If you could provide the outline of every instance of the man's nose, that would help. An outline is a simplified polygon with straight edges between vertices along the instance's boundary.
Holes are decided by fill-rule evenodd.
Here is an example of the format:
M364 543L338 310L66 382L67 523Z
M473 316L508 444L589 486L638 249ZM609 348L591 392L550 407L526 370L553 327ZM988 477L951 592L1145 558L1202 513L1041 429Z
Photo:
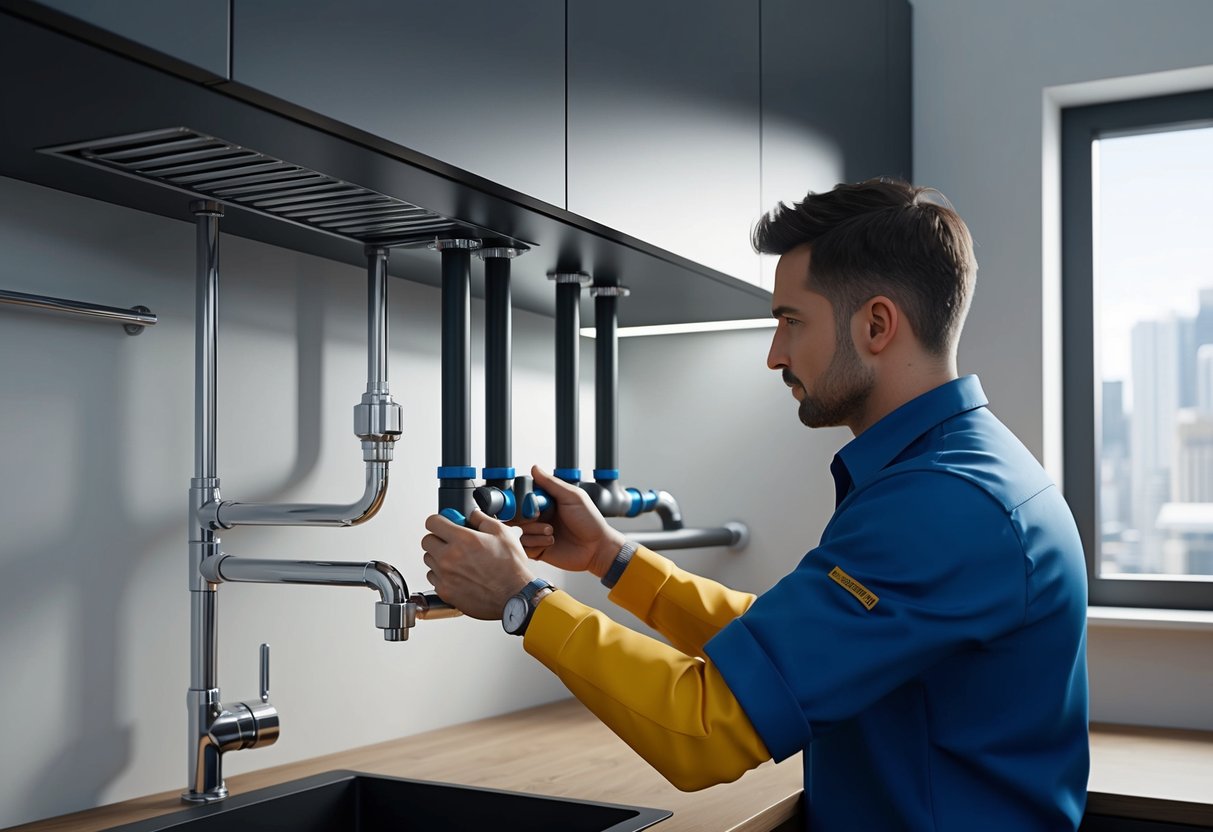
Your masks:
M779 328L777 328L773 336L767 359L767 365L770 370L780 370L788 366L787 357L783 345L783 339Z

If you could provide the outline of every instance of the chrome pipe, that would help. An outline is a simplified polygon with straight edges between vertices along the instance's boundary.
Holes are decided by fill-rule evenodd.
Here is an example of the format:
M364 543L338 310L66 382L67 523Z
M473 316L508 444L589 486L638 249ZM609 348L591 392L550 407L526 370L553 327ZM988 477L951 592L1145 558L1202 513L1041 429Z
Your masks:
M378 591L384 603L404 603L408 598L407 585L398 571L389 564L377 561L354 562L286 560L236 557L223 552L218 557L210 559L203 565L203 573L211 580L216 581L370 587Z
M203 507L202 516L216 528L227 529L243 525L277 526L346 527L358 525L370 519L378 512L386 498L389 475L389 462L366 462L365 491L356 503L345 504L297 503L291 504L244 503L235 501L225 501Z
M662 531L644 532L626 532L627 538L636 543L655 550L712 547L724 546L734 550L744 549L749 541L749 530L745 524L738 522L728 522L723 527L707 528L682 528Z
M191 641L191 659L190 690L201 691L217 688L217 610L216 606L217 594L214 590L190 591L191 609L191 630L193 634Z
M368 358L367 393L386 393L388 373L388 325L386 295L387 266L389 249L380 247L367 247L366 252L368 260Z
M369 587L379 592L380 600L375 606L375 622L387 641L402 641L408 639L408 630L415 625L418 604L410 598L408 588L403 576L391 565L380 561L350 562L306 561L242 558L221 554L204 562L202 572L210 580L215 581Z
M128 334L139 334L146 327L155 325L159 318L144 306L138 306L126 309L41 295L4 290L0 290L0 303L33 308L47 311L100 319L123 324Z
M218 633L216 588L201 575L201 565L218 553L218 540L212 527L198 520L199 509L218 501L216 396L219 270L218 223L224 211L219 203L202 200L190 204L196 227L195 364L195 465L190 490L189 586L191 606L190 687L187 692L189 745L187 753L188 788L181 797L188 802L211 802L228 796L222 777L221 750L212 742L211 729L223 716L217 680Z
M435 620L462 616L462 612L439 596L432 589L423 592L411 594L410 599L417 607L416 618L424 620Z
M195 477L208 479L217 477L216 448L217 425L216 418L218 309L219 297L219 252L218 221L223 215L223 208L218 202L196 201L190 205L196 217L196 295L195 320Z
M368 246L367 369L367 389L354 409L354 434L362 440L363 456L366 468L364 492L358 500L347 504L313 503L272 504L213 500L200 505L196 512L199 522L210 529L228 529L241 525L329 527L347 527L361 524L375 516L385 501L389 482L388 463L392 460L394 443L402 432L402 408L392 400L387 380L388 362L387 336L388 332L386 295L388 248Z

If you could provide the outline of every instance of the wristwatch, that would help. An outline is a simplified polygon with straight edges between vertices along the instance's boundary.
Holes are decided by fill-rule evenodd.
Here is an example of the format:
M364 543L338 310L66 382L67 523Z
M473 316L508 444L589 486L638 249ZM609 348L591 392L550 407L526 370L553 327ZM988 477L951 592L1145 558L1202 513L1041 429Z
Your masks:
M520 636L524 635L530 622L535 610L536 595L545 589L555 589L551 583L541 578L536 578L530 582L517 594L508 599L503 610L502 619L502 625L505 631L510 634Z

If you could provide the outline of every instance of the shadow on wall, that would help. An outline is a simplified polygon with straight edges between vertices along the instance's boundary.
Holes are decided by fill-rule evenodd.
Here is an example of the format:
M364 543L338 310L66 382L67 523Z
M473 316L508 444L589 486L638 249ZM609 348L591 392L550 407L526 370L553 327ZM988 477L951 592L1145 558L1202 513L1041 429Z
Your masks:
M192 454L180 472L180 512L152 526L134 516L124 484L150 456L157 466L167 462L144 448L123 446L125 400L140 398L127 389L138 380L124 362L130 347L155 350L156 329L145 332L134 345L117 325L74 321L45 315L46 340L36 346L41 375L55 378L57 390L72 391L62 399L73 406L73 430L81 437L70 480L75 492L44 496L66 509L38 547L11 552L0 561L0 584L8 601L0 606L0 632L19 633L33 619L49 585L71 617L64 625L69 653L62 658L67 690L62 713L71 742L61 746L41 771L27 779L18 814L32 819L102 804L105 792L131 762L136 712L120 698L119 670L121 630L128 589L135 570L157 558L177 559L181 565L181 612L186 617L185 582L188 480L192 470ZM324 294L320 279L300 274L296 282L297 398L297 445L293 467L273 493L256 495L258 499L275 500L311 473L319 460L323 390ZM183 701L188 680L189 643L180 644L181 666L165 669L162 695ZM4 427L17 434L40 418L34 395L21 404L21 392L8 385L6 395L18 397L15 422ZM185 779L185 707L180 708L181 721L165 733L180 751L182 786ZM82 349L90 354L82 368L75 360ZM31 314L23 311L0 309L0 316ZM192 437L192 422L181 431ZM157 627L155 620L141 622L142 626Z

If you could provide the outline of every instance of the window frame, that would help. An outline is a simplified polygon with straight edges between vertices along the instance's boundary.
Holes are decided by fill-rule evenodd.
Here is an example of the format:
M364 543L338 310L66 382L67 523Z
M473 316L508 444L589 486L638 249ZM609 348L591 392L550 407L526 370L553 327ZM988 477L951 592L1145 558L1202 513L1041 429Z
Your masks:
M1062 373L1063 465L1066 497L1075 516L1087 560L1090 606L1213 610L1213 581L1190 581L1153 578L1099 578L1097 572L1100 542L1097 531L1099 475L1096 453L1101 441L1101 379L1095 377L1095 292L1093 266L1092 148L1094 139L1153 132L1203 123L1213 126L1213 89L1065 108L1061 111Z

